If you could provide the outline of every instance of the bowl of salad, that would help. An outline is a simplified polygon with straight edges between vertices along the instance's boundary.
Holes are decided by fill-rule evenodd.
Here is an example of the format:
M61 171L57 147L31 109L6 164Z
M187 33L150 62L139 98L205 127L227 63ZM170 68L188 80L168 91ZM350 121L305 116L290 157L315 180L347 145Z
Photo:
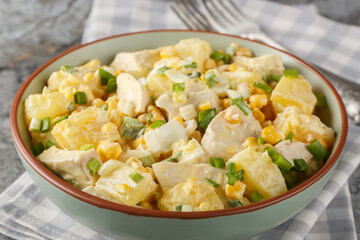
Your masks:
M22 162L34 181L53 203L74 219L95 230L114 237L130 237L134 239L158 239L168 235L173 239L234 239L245 239L277 226L297 213L311 201L327 182L339 160L347 136L347 116L341 99L332 85L311 66L295 56L264 44L234 36L208 32L175 30L131 33L115 36L78 46L50 60L34 72L19 89L12 106L10 117L12 136Z

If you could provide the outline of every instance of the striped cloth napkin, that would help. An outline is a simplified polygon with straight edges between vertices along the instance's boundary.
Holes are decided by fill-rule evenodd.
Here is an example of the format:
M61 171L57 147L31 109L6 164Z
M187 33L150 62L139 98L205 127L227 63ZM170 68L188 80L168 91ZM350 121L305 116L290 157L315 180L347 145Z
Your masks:
M360 28L331 21L318 15L315 7L311 5L292 7L271 2L252 0L233 0L240 6L247 17L258 22L267 34L299 56L308 61L312 60L327 70L351 80L360 82L359 62L360 58L360 43L354 36L360 36ZM313 201L295 216L279 226L254 238L255 239L348 239L357 239L347 179L360 163L360 128L350 125L348 139L342 157L333 175L325 187ZM16 239L111 239L104 235L97 233L75 221L63 213L47 199L31 180L29 174L25 173L0 195L0 233ZM100 38L121 33L155 29L187 29L170 9L171 1L153 0L110 0L106 1L94 0L92 9L83 36L83 42L88 42Z

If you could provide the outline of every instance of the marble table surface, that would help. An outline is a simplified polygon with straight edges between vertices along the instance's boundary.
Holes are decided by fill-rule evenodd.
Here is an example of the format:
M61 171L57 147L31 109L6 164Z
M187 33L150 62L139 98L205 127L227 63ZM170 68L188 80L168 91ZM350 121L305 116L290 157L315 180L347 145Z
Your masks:
M13 145L9 128L9 113L12 101L19 87L36 68L58 54L80 43L83 29L91 7L91 1L87 0L1 0L0 5L0 100L1 104L0 115L0 193L5 189L25 171ZM272 0L287 4L314 3L318 6L320 14L338 21L360 26L360 0ZM349 181L354 213L358 235L360 238L360 168L358 168ZM0 234L0 240L9 238Z

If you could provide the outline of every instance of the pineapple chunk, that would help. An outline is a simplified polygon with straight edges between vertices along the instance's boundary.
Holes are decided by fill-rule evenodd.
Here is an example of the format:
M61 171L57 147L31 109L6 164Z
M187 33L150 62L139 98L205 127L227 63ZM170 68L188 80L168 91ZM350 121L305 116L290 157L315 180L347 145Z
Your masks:
M120 135L115 124L110 121L107 112L100 108L93 106L85 109L79 112L73 114L67 119L62 121L54 126L52 133L56 140L62 148L75 149L79 149L82 145L90 143L94 144L96 148L101 140L105 140L121 142Z
M158 202L158 206L160 210L175 211L175 207L179 205L186 205L190 206L189 211L202 211L224 209L223 203L218 196L216 192L214 187L207 183L198 180L194 178L190 178L186 183L181 183L168 190L165 191L161 198Z
M233 72L222 72L222 74L229 82L234 89L237 89L237 86L242 83L247 83L252 85L256 81L264 83L263 79L262 74L258 72L242 71L237 71Z
M235 56L233 59L234 63L236 63L240 65L245 65L250 71L262 73L262 71L265 71L266 75L274 74L277 75L282 75L284 68L282 61L280 56L273 54L267 54L269 55L258 56L260 57L251 58L239 56Z
M312 87L307 80L301 77L297 78L290 78L282 77L281 79L272 92L270 100L272 101L273 108L276 113L282 112L286 107L293 106L297 106L301 109L306 113L309 114L313 113L317 101L316 97L312 91Z
M236 162L236 170L244 169L244 178L243 182L245 183L247 188L252 192L257 191L266 199L271 198L286 192L287 190L286 186L285 181L277 165L273 163L269 156L265 153L261 154L262 153L257 152L252 148L246 148L246 149L238 153L231 158L229 162Z
M68 109L67 108L71 102L59 92L49 92L45 86L42 94L33 94L28 97L25 101L25 115L26 125L29 126L32 118L36 118L41 119L47 117L51 117L52 119L58 116L68 113Z
M177 43L174 48L177 54L177 56L181 57L183 59L190 58L193 60L192 61L196 62L199 69L203 71L203 65L205 60L210 58L209 57L212 52L212 49L209 43L205 41L198 39L184 39Z
M169 79L166 75L162 76L155 71L158 69L153 69L149 74L147 78L147 88L154 97L157 98L164 93L172 89L173 82Z
M138 172L143 178L136 183L130 176L136 169L123 163L123 162L115 160L110 160L105 163L101 166L99 173L100 177L95 184L96 188L100 190L113 198L118 200L124 204L130 206L134 206L140 202L148 199L154 192L157 188L157 184L154 182L150 173Z
M332 145L335 139L334 130L328 127L324 124L321 121L317 116L305 113L300 109L296 106L294 106L285 108L283 112L278 115L274 122L274 126L276 131L286 136L291 131L294 135L294 139L305 143L309 143L316 139L326 148Z

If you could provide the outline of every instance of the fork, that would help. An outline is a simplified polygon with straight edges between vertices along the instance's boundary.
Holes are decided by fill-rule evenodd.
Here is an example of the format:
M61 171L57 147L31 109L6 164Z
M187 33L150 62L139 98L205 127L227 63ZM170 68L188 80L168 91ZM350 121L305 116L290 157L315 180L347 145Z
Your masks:
M262 42L282 50L286 50L284 48L262 32L258 24L245 18L233 3L229 0L179 0L172 3L171 8L180 19L189 29L194 30L212 31L235 35L245 38ZM356 125L360 126L360 87L358 84L351 82L333 74L326 70L318 67L319 72L326 76L336 88L343 100L348 116Z

